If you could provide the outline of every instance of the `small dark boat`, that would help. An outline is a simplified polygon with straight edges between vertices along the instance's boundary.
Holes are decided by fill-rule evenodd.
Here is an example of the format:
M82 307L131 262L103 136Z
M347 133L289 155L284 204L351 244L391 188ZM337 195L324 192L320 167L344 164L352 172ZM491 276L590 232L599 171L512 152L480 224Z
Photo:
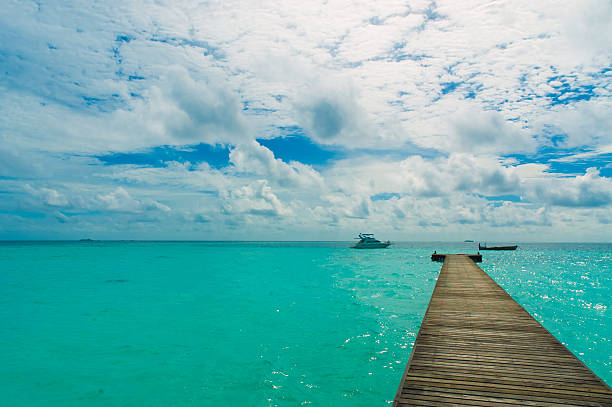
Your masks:
M479 243L478 247L480 251L481 250L504 250L509 251L516 250L518 246L519 245L503 246L495 246L487 247L486 244L483 246Z

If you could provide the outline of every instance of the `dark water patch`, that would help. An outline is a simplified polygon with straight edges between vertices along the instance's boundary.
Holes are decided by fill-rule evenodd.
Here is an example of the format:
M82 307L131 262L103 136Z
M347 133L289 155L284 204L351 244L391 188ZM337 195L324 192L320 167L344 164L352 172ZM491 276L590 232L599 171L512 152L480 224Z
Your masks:
M121 279L109 279L111 280L106 280L105 283L124 283L129 282L129 280Z

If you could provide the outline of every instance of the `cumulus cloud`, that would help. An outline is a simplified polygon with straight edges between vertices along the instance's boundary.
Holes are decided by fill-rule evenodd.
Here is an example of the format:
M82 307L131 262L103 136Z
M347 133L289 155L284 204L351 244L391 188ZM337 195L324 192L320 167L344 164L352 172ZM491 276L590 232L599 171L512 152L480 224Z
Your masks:
M498 153L510 152L533 151L535 146L532 138L527 135L517 126L514 123L506 121L500 113L493 111L483 111L461 110L457 113L453 114L450 118L452 147L451 151L486 151Z
M483 153L493 154L535 152L537 145L531 129L522 127L500 112L479 105L469 101L461 101L454 98L438 102L435 108L437 112L432 118L418 119L416 123L420 136L414 139L417 144L450 152ZM444 115L442 121L440 115Z
M398 162L379 160L374 156L367 159L360 158L354 162L344 162L342 166L329 170L330 186L344 190L372 195L390 193L420 197L437 197L448 196L454 193L461 193L494 195L520 193L520 179L515 168L502 165L492 156L479 156L463 153L428 160L416 154Z
M68 202L67 198L61 193L54 189L42 187L37 189L33 188L29 184L25 184L24 189L29 193L41 199L44 204L51 206L67 206Z
M137 213L149 210L156 210L164 212L169 212L171 209L167 206L157 201L150 199L139 200L132 197L124 187L118 187L113 191L103 194L97 195L97 198L105 210L112 211Z
M540 132L544 132L551 127L559 134L565 136L561 142L562 146L568 148L584 147L591 149L595 149L599 146L604 146L612 144L612 100L606 98L602 100L596 100L580 101L573 104L556 106L543 114L534 124Z
M609 26L612 10L606 0L568 1L560 8L556 2L467 1L356 2L351 1L260 3L255 15L250 5L181 1L170 3L158 2L143 9L140 4L107 2L83 13L82 4L8 3L0 17L0 51L2 67L0 109L0 213L4 230L108 230L133 231L150 238L152 231L195 237L204 229L218 238L254 238L240 233L244 222L259 233L295 238L295 232L317 239L321 230L334 239L372 225L392 231L400 238L436 238L479 228L495 233L520 233L522 227L555 237L554 230L576 236L610 220L609 148L612 144ZM160 146L192 146L202 142L229 147L229 165L219 169L205 163L169 161L154 165L102 163L94 158L108 152L151 151ZM287 135L293 131L343 152L322 166L282 161L255 139Z
M525 226L553 226L548 214L549 210L546 206L535 207L530 204L520 204L518 205L507 202L503 202L500 206L488 206L485 213L488 223L495 227L512 227L510 228Z
M0 177L25 177L40 176L42 171L40 163L44 158L40 153L36 154L31 154L28 152L27 154L14 148L0 147Z
M326 144L340 143L349 144L352 140L358 145L365 142L361 139L365 137L376 137L372 132L373 128L367 119L368 113L358 104L359 96L355 88L349 83L333 82L328 79L322 79L298 98L296 105L298 123L302 125L313 139Z
M286 163L279 159L275 158L273 153L267 148L254 141L237 145L230 153L230 161L234 166L234 171L250 173L265 177L270 180L284 186L310 187L321 185L323 181L319 173L311 167L297 162Z
M102 202L107 210L118 211L133 212L137 212L140 208L140 204L137 200L133 199L125 189L119 186L115 191L110 192L106 194L102 194L98 195L98 199Z
M249 134L249 129L243 117L239 99L219 78L210 78L197 81L183 68L173 67L160 79L159 83L146 92L144 100L134 100L132 110L116 110L110 118L115 133L114 137L120 140L132 139L131 147L138 146L153 146L162 144L181 145L201 142L226 144L235 143L246 138ZM119 146L123 149L131 145L126 146Z
M217 78L195 80L184 68L170 67L157 82L149 88L138 98L129 98L126 105L109 112L103 112L93 115L89 112L50 102L42 102L40 98L18 92L9 92L9 96L0 102L9 111L28 111L38 119L17 123L12 117L4 116L0 120L4 128L4 137L14 146L30 150L41 149L56 152L100 153L110 151L128 151L140 148L164 145L182 145L203 142L211 144L231 144L252 137L249 127L244 120L240 103L233 90ZM65 122L71 122L71 126L66 126Z
M238 140L245 138L248 132L246 124L241 114L241 107L239 98L229 89L218 82L213 82L219 78L210 78L204 81L195 81L184 68L175 68L169 71L167 79L163 84L161 97L174 103L171 110L167 111L168 105L156 112L163 116L163 122L167 132L182 144L195 141L205 141L211 144L218 143L234 143Z
M273 193L272 189L265 180L259 180L238 188L225 192L223 198L223 211L228 214L235 215L244 215L242 214L270 217L286 216L292 214L291 209L282 204L278 197Z
M584 175L569 179L557 178L553 180L534 182L527 191L527 196L537 201L544 202L554 205L568 207L594 207L607 206L612 204L612 181L608 178L601 177L597 169L593 168L589 168Z
M609 23L609 19L612 14L612 5L609 1L603 0L590 0L581 2L573 2L566 7L561 8L558 10L564 22L562 29L567 39L571 45L571 51L583 61L590 62L594 60L606 63L609 59L612 52L612 45L606 39L612 37L612 29Z

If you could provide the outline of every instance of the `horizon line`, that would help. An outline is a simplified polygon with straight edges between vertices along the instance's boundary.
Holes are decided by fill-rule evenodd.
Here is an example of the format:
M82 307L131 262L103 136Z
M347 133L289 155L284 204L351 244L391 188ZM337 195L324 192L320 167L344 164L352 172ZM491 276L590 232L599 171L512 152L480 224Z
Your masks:
M351 242L355 239L347 240L203 240L189 239L185 240L179 239L171 239L167 240L161 239L4 239L0 238L0 243L15 242L77 242L81 243L96 242L190 242L215 243L314 243L318 242L323 243L342 243ZM582 244L586 243L593 244L612 244L612 241L520 241L514 240L510 241L492 240L486 240L468 242L456 240L397 240L390 242L395 243L459 243L474 244L486 242L498 243L501 242L510 242L518 244L552 243L559 244Z

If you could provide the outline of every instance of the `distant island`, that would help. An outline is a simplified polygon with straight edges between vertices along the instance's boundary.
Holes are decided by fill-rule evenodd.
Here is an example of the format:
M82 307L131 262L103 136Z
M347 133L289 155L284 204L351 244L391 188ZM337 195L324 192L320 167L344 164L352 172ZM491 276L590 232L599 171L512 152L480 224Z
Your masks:
M464 242L469 242L473 243L475 241L473 240L464 240Z

